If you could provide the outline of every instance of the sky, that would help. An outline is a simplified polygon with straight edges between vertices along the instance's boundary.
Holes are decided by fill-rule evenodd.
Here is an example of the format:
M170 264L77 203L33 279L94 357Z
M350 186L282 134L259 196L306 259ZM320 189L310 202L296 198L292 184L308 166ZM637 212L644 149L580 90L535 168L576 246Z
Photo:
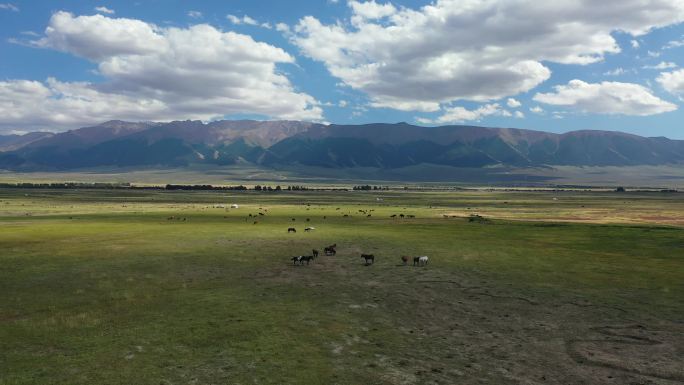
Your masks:
M0 0L0 134L69 130L110 120L147 121L239 119L287 119L339 124L388 123L404 122L428 126L458 124L535 129L559 133L587 129L623 131L641 135L684 139L684 0L558 0L542 2L531 0L398 0L394 1L314 0L237 0L209 1L155 0L121 1Z

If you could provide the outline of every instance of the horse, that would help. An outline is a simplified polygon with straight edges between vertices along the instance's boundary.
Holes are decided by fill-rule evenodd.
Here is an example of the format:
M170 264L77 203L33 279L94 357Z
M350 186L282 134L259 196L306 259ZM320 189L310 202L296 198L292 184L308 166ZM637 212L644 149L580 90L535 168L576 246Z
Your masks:
M404 266L407 265L408 259L410 259L406 256L401 256L401 260L402 260Z
M362 254L361 257L362 258L365 260L365 264L367 265L375 263L374 262L374 258L375 258L373 254ZM370 260L370 264L369 262Z
M312 256L300 256L299 259L300 264L303 264L304 261L306 261L308 266L310 262L310 261L314 259L314 257Z
M413 258L413 265L416 266L423 266L428 264L428 257L426 256L418 256Z
M295 256L297 257L292 257L291 259L295 265L299 262L300 262L301 256Z
M296 233L296 229L292 227L288 228L287 232L289 233L292 232Z
M306 227L305 230L305 232L309 232L315 230L315 227Z
M312 252L313 257L316 258L318 257L319 253L320 252L316 249L313 249Z
M337 245L335 243L324 248L324 251L325 255L329 256L333 255L332 256L336 255L336 249Z

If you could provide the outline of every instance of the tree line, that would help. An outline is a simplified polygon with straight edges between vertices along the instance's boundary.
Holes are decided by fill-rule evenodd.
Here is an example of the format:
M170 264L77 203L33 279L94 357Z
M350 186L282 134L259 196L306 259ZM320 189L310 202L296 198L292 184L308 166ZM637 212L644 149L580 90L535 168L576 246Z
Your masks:
M49 183L38 183L23 182L19 183L0 183L0 188L42 189L119 189L138 190L201 191L265 191L269 192L290 191L350 191L346 188L312 188L300 185L277 186L256 185L251 188L243 185L227 186L218 186L206 184L195 184L191 185L183 184L167 184L163 186L138 186L127 183L101 183L71 182Z

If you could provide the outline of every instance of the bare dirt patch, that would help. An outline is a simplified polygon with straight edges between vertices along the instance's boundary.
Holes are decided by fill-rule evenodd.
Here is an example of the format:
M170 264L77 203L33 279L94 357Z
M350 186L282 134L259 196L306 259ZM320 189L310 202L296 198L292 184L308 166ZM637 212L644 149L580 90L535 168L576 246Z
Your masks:
M262 275L258 279L273 283L316 287L339 302L339 311L346 323L360 333L342 336L327 345L338 368L352 367L373 351L382 356L370 359L378 377L391 384L416 383L474 383L582 384L595 383L620 384L669 384L684 381L682 354L684 350L681 325L660 322L658 328L643 326L598 326L593 325L619 325L625 322L655 322L626 309L616 306L594 303L588 299L569 295L559 298L503 285L472 272L448 273L434 267L422 268L398 266L364 267L352 256L320 257L309 267L274 266L270 275Z

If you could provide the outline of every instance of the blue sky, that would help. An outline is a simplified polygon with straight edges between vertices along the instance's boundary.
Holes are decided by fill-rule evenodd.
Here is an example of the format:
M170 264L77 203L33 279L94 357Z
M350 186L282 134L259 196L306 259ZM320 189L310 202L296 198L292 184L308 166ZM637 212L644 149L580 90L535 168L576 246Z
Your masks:
M146 120L246 118L269 119L299 119L345 124L404 121L424 125L461 124L525 128L557 132L584 129L619 130L646 136L664 136L683 139L684 51L684 3L680 0L620 0L601 2L560 0L545 6L529 0L460 0L371 2L338 0L302 1L50 1L0 0L0 134L36 130L60 131L111 119Z

